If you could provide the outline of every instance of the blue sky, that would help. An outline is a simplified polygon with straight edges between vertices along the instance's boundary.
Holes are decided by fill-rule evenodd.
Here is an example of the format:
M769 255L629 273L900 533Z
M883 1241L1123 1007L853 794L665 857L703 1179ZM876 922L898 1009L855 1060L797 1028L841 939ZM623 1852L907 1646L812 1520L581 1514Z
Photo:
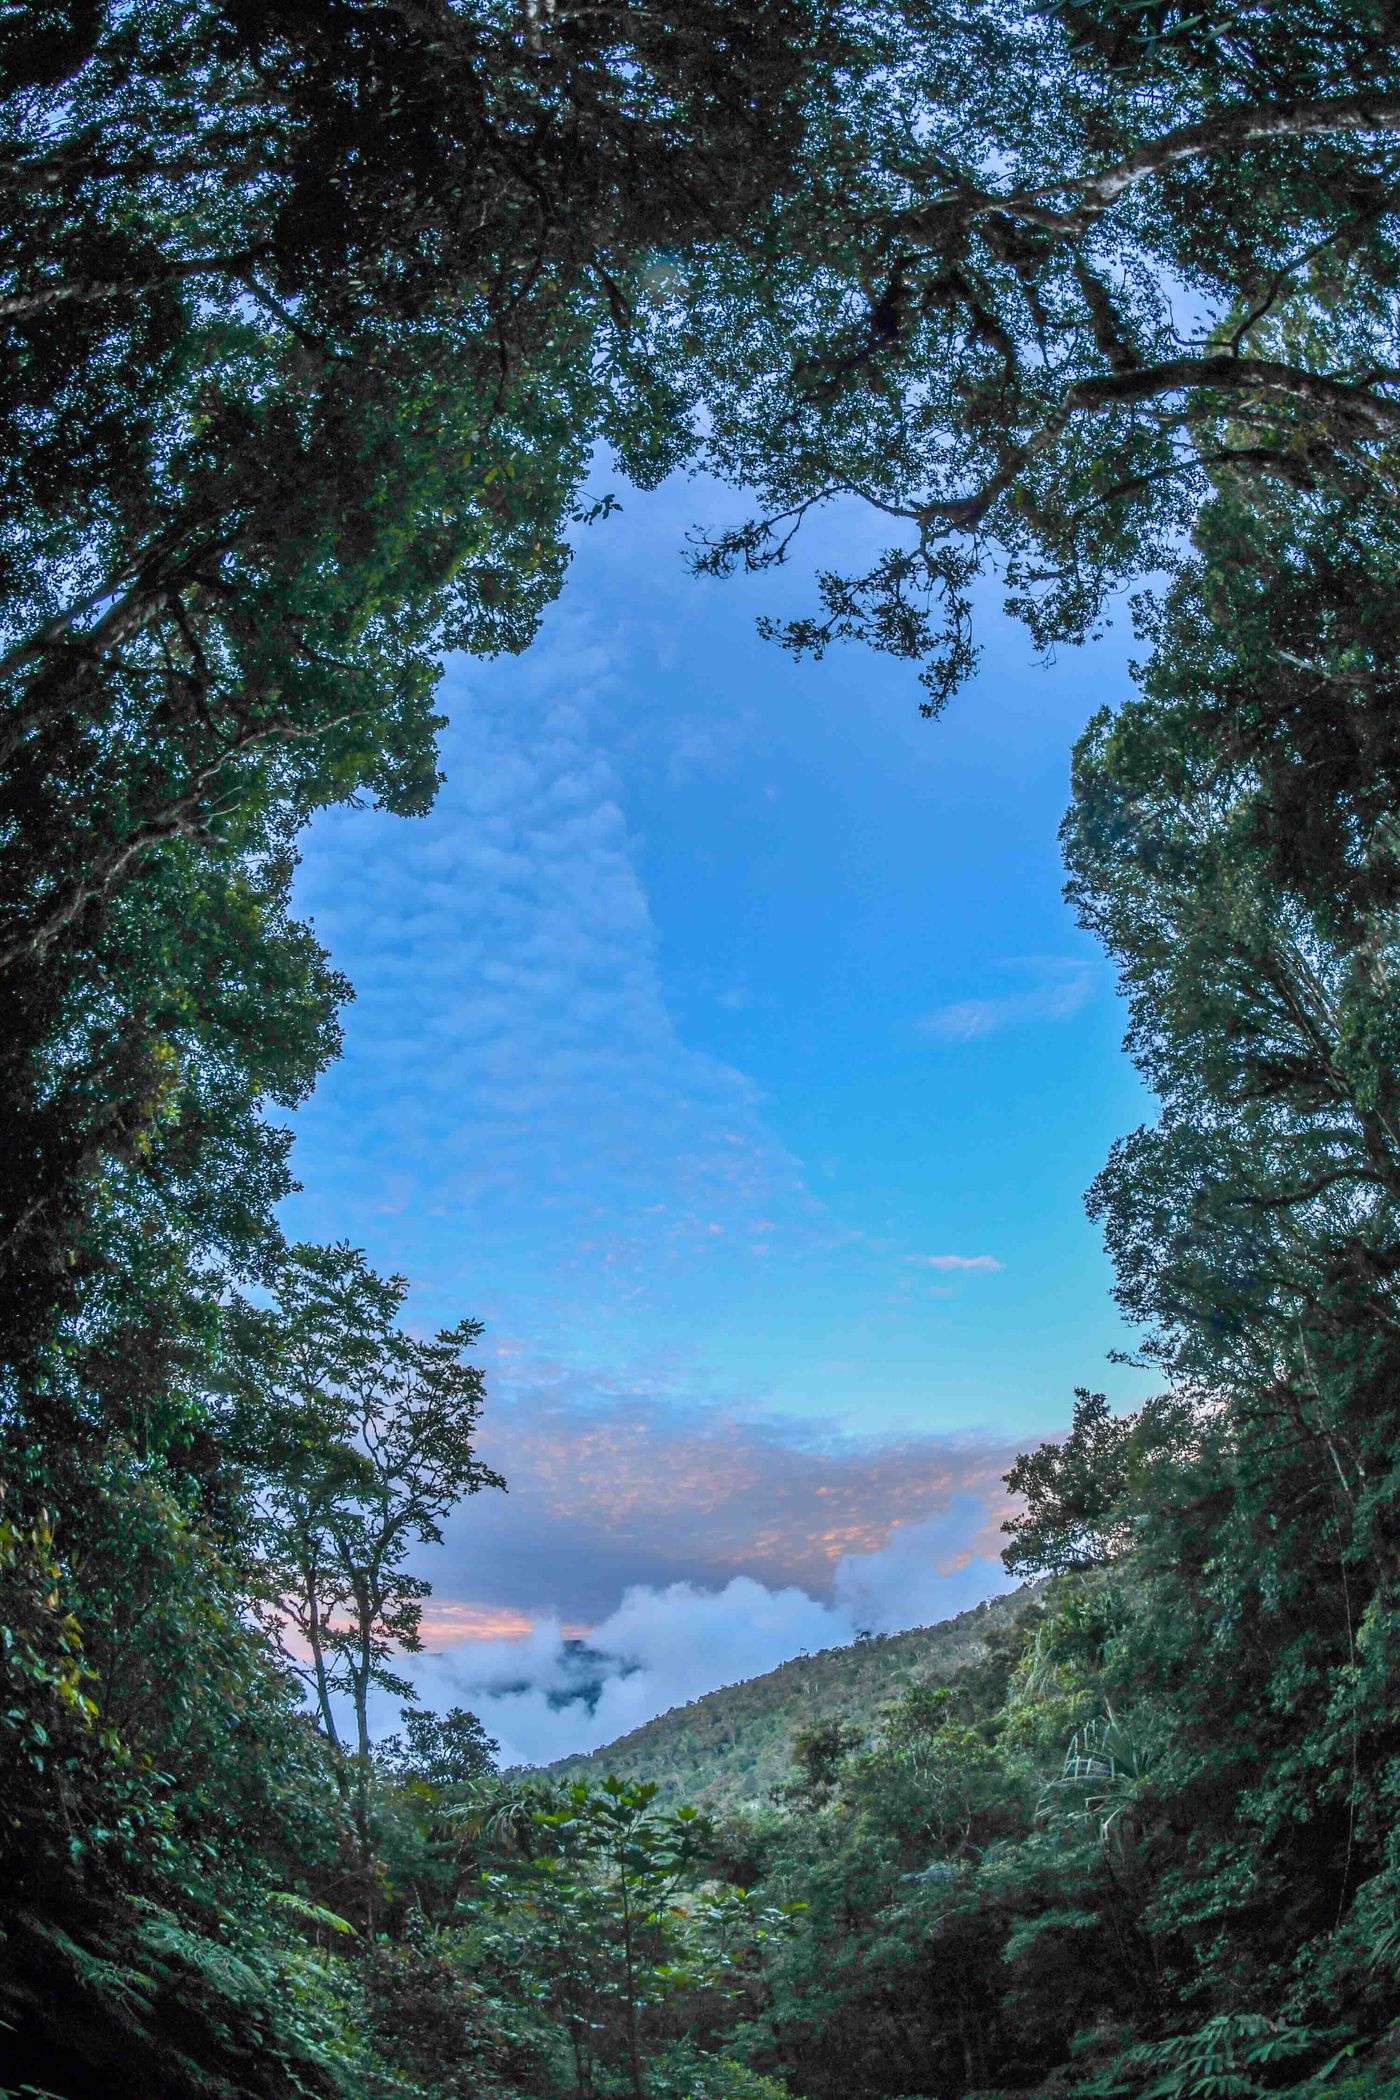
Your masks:
M853 647L798 665L755 635L754 614L804 604L814 565L861 558L872 527L859 511L827 517L781 577L698 582L680 558L687 527L733 516L729 493L679 478L583 533L565 591L524 659L450 663L443 684L445 786L425 821L337 810L312 827L298 901L357 988L342 1059L298 1118L293 1232L350 1239L411 1279L414 1324L483 1317L491 1398L483 1451L508 1473L512 1494L467 1505L428 1562L445 1660L423 1667L429 1696L475 1696L513 1756L554 1755L613 1723L870 1622L913 1624L994 1587L999 1474L1011 1452L1065 1425L1075 1384L1102 1384L1121 1405L1148 1390L1143 1375L1105 1362L1126 1341L1081 1195L1113 1139L1150 1111L1120 1047L1123 1020L1107 966L1064 907L1056 839L1074 734L1127 684L1127 639L1119 632L1046 668L987 597L981 674L938 723L921 719L914 673ZM548 1700L562 1628L589 1626L629 1662L627 1702ZM490 1687L519 1680L529 1656L534 1705Z

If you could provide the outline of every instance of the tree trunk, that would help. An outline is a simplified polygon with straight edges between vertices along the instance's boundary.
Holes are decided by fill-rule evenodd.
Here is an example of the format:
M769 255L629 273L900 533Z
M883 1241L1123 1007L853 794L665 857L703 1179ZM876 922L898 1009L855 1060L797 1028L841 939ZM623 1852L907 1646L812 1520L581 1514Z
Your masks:
M625 1866L621 1869L620 1886L622 1905L625 1982L625 2012L632 2100L644 2100L641 2072L635 1985L635 1962L632 1934L632 1920Z
M363 1590L357 1588L356 1601L359 1658L351 1667L351 1685L357 1735L354 1814L361 1864L365 1879L366 1936L372 1936L374 1928L373 1846L370 1813L370 1742L367 1708L372 1669L372 1612L369 1600Z
M327 1738L338 1759L343 1752L330 1700L329 1685L325 1662L320 1611L314 1576L308 1564L303 1564L303 1575L307 1607L307 1634L312 1653L320 1714Z

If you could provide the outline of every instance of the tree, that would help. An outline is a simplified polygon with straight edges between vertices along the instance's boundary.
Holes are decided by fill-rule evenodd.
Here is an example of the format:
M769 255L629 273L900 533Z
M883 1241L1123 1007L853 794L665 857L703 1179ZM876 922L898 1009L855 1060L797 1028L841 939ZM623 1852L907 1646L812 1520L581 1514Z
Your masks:
M292 1249L274 1311L261 1322L270 1355L270 1377L287 1425L302 1432L302 1449L265 1486L265 1580L274 1616L304 1640L320 1723L337 1756L343 1748L335 1711L336 1694L347 1695L353 1715L355 1812L363 1863L372 1859L370 1692L376 1687L406 1696L411 1685L389 1666L392 1654L418 1650L422 1602L430 1586L407 1565L415 1547L440 1541L442 1519L462 1498L506 1483L476 1455L475 1437L485 1391L482 1373L463 1358L482 1331L479 1322L464 1320L425 1342L402 1331L397 1319L408 1290L403 1278L379 1278L358 1251L344 1245Z
M32 2071L86 2100L127 2074L152 2095L329 2090L338 2043L288 2004L286 1937L265 1903L325 1874L347 1837L324 1754L248 1614L258 1508L325 1518L313 1584L347 1592L322 1654L352 1689L386 1669L385 1630L417 1632L406 1542L429 1535L445 1493L487 1484L470 1455L469 1325L431 1343L387 1340L368 1281L350 1323L386 1373L375 1452L357 1442L346 1357L262 1377L249 1296L285 1275L276 1206L289 1190L288 1135L267 1113L301 1101L337 1048L345 983L289 906L299 828L317 808L357 798L416 814L436 789L434 687L443 650L521 648L562 577L584 463L601 442L640 480L661 472L685 442L673 395L633 352L631 309L645 301L656 256L735 227L790 157L821 19L799 4L515 10L489 0L343 1L301 12L252 0L127 8L60 0L0 20L0 334L0 1201L0 1450L18 1539L57 1542L58 1598L41 1612L6 1729L20 1742L60 1741L28 1795L22 1917L7 1913L0 1996ZM100 1723L65 1697L89 1669L102 1689Z
M266 1111L301 1099L335 1049L343 983L288 905L300 824L335 800L423 810L436 784L432 688L442 650L520 648L562 576L584 463L600 443L643 483L690 457L751 488L758 516L695 554L712 571L780 562L817 505L855 497L890 518L896 542L863 573L822 576L819 611L775 631L801 651L854 634L922 666L932 712L973 665L975 585L993 571L1041 644L1092 633L1120 584L1160 570L1139 691L1081 742L1066 840L1075 904L1118 963L1157 1120L1118 1145L1092 1198L1166 1396L1122 1423L1086 1396L1066 1443L1018 1462L1017 1565L1056 1571L1033 1637L941 1704L911 1698L864 1759L812 1740L810 1814L752 1834L782 1896L807 1889L814 1925L769 1970L773 1998L746 2043L820 2095L1024 2085L1070 2059L1105 2091L1220 2081L1256 2092L1382 2034L1397 2010L1400 1573L1396 662L1400 44L1391 0L1051 0L512 7L486 0L55 4L0 23L0 221L7 231L0 373L0 1289L6 1806L0 2008L30 2073L88 2100L125 2075L160 2097L433 2081L472 2004L445 1927L372 1969L324 1965L311 1993L369 2041L329 2042L297 1996L289 1919L336 1930L322 1883L352 1850L377 1870L367 1701L420 1630L413 1556L455 1496L495 1482L475 1454L474 1322L421 1342L400 1328L404 1289L347 1248L284 1250L276 1223L288 1142ZM677 1900L701 1862L693 1825L617 1782L528 1814L491 1964L554 2008L579 2084L646 2081L649 2044L706 2002L748 1907ZM327 1752L247 1610L259 1579L301 1635ZM457 1713L389 1754L459 1773L485 1746ZM467 2078L534 2057L493 2014Z
M1321 493L1304 503L1222 496L1201 517L1195 554L1153 620L1141 694L1092 722L1075 757L1075 802L1064 829L1074 901L1117 961L1133 1018L1128 1043L1162 1105L1158 1120L1118 1143L1092 1194L1117 1266L1120 1299L1197 1419L1192 1442L1155 1481L1150 1467L1124 1498L1108 1467L1106 1496L1133 1512L1134 1603L1116 1644L1138 1690L1172 1718L1151 1781L1162 1867L1152 1909L1164 1977L1209 1979L1220 2015L1252 2013L1284 1964L1296 1978L1282 2009L1307 2024L1338 1994L1374 2021L1381 1992L1360 1949L1396 1896L1381 1799L1394 1755L1395 1504L1396 1006L1392 969L1397 903L1393 727L1395 536L1387 505Z
M281 1962L268 1896L290 1875L314 1874L335 1859L340 1820L326 1757L298 1704L293 1682L249 1621L234 1571L212 1552L175 1474L116 1447L85 1467L85 1496L62 1493L62 1520L31 1516L33 1483L11 1467L0 1534L0 1664L6 1718L0 1730L0 1865L8 1895L0 1971L6 2080L92 2100L126 2088L163 2100L209 2099L233 2089L266 2100L337 2091L329 2066L304 2029Z
M791 1760L794 1776L783 1791L784 1797L811 1810L817 1810L829 1802L843 1761L859 1745L859 1734L838 1718L819 1722L799 1729L792 1739Z
M1395 138L1400 126L1400 51L1389 6L1142 8L1116 0L1037 7L911 3L869 12L866 69L819 111L804 140L801 175L774 198L763 243L708 253L657 327L658 354L706 399L708 463L757 499L754 517L697 548L697 566L713 574L785 563L805 517L836 500L863 500L898 536L864 573L822 572L819 610L767 629L800 654L851 636L922 665L926 712L937 711L973 668L972 587L979 574L1000 574L1010 604L1043 646L1095 632L1123 582L1173 565L1200 504L1223 479L1247 495L1361 486L1384 502L1400 430L1390 313L1396 271Z
M0 977L8 1020L0 1082L0 1309L8 1361L28 1391L48 1383L55 1321L99 1312L107 1276L139 1261L146 1226L264 1281L276 1246L271 1209L288 1186L282 1145L259 1111L299 1100L336 1046L334 1009L346 989L287 911L296 830L317 807L365 796L407 814L426 809L436 787L434 688L443 651L521 649L562 579L581 475L600 441L643 481L663 471L688 441L673 393L637 354L631 315L646 299L655 253L733 231L790 160L822 18L802 1L523 10L470 0L388 6L345 0L314 9L162 1L134 10L59 5L48 38L21 12L0 31L0 220L5 236L0 406ZM248 1204L211 1217L201 1191L243 1182ZM158 1329L170 1268L148 1291L144 1319Z
M1396 913L1395 578L1400 574L1385 446L1294 433L1299 472L1244 473L1239 458L1203 470L1170 590L1138 607L1152 651L1135 696L1095 719L1078 749L1065 839L1073 902L1117 962L1133 1018L1127 1044L1162 1105L1158 1119L1119 1144L1091 1196L1117 1267L1119 1298L1172 1389L1125 1421L1083 1392L1066 1442L1023 1456L1009 1478L1029 1504L1011 1524L1010 1566L1077 1576L1060 1610L1092 1633L1098 1712L1077 1714L1062 1782L1084 1802L1067 1821L1099 1820L1115 1835L1098 1849L1076 1838L1052 1873L1030 1839L980 1874L970 1916L1039 1886L1004 1951L1018 1991L1040 1995L1115 1937L1145 2003L1189 1996L1204 2024L1161 2057L1205 2062L1217 2033L1271 2034L1320 2064L1337 2004L1372 2035L1393 2015L1394 1993L1364 1949L1396 1904L1395 1859L1381 1802L1394 1759L1396 1143ZM1358 309L1391 326L1389 264L1365 242L1348 285L1298 287L1281 333L1303 369L1322 370ZM1090 47L1111 16L1124 79L1200 83L1199 18L1128 7L1074 10ZM1210 38L1220 65L1247 60L1277 93L1297 23L1243 8ZM1152 2055L1147 2045L1105 2072L1105 2090L1134 2089ZM1047 1651L1045 1700L1053 1716L1062 1666ZM1152 1753L1129 1771L1116 1746L1147 1742ZM1106 1804L1120 1781L1132 1823ZM1098 466L1111 493L1117 468L1101 448ZM1320 191L1336 178L1341 157L1318 169ZM851 1901L854 1867L831 1902Z
M411 1706L401 1709L402 1734L387 1738L377 1747L380 1764L396 1777L448 1796L495 1772L499 1744L487 1736L478 1717L461 1707L451 1707L442 1715Z
M1062 1444L1044 1444L1032 1453L1020 1455L1005 1480L1012 1493L1024 1498L1025 1508L1002 1526L1012 1541L1002 1556L1011 1573L1033 1576L1106 1566L1131 1548L1136 1521L1144 1505L1147 1472L1187 1456L1194 1442L1195 1421L1189 1405L1169 1395L1153 1399L1134 1418L1114 1418L1104 1396L1079 1388L1076 1393L1071 1431Z
M576 2094L592 2095L600 2072L619 2071L633 2100L642 2100L650 2083L647 2065L667 2005L725 1996L757 1946L789 1928L791 1909L751 1900L745 1891L724 1884L693 1890L714 1848L715 1833L708 1819L691 1805L661 1812L655 1805L657 1785L609 1776L595 1787L581 1781L562 1788L555 1806L533 1809L525 1852L483 1875L482 1906L502 1923L493 1959L527 1973L565 2032Z

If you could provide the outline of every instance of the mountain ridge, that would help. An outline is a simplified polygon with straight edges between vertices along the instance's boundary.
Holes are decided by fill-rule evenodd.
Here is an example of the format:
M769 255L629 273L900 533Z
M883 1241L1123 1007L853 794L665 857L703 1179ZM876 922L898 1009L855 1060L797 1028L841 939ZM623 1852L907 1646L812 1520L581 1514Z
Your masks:
M597 1780L611 1772L623 1778L656 1782L662 1802L688 1801L719 1811L762 1806L789 1776L792 1740L797 1731L835 1721L870 1729L882 1708L914 1682L946 1683L987 1656L987 1635L1009 1627L1045 1585L1026 1584L937 1623L892 1634L861 1636L851 1643L789 1658L768 1672L715 1689L659 1715L594 1750L554 1761L542 1769L560 1780Z

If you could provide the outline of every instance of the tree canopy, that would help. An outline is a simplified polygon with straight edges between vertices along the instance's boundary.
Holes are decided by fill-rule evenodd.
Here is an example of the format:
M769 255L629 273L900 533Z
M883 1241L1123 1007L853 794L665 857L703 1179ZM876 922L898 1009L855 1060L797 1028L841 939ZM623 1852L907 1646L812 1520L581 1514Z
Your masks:
M305 12L267 5L53 8L49 34L24 9L3 31L4 380L0 380L0 667L6 722L0 741L0 961L6 1008L0 1295L6 1344L20 1372L84 1283L136 1268L134 1238L178 1243L151 1282L147 1318L178 1293L178 1247L257 1268L287 1176L285 1139L258 1110L301 1100L335 1047L343 983L287 909L297 829L317 807L366 797L409 815L427 808L436 787L434 688L444 650L519 650L560 583L590 448L606 442L642 481L664 472L688 442L672 389L634 352L629 323L660 253L732 230L789 166L820 19L801 5L602 6L522 18L512 7L343 3Z

